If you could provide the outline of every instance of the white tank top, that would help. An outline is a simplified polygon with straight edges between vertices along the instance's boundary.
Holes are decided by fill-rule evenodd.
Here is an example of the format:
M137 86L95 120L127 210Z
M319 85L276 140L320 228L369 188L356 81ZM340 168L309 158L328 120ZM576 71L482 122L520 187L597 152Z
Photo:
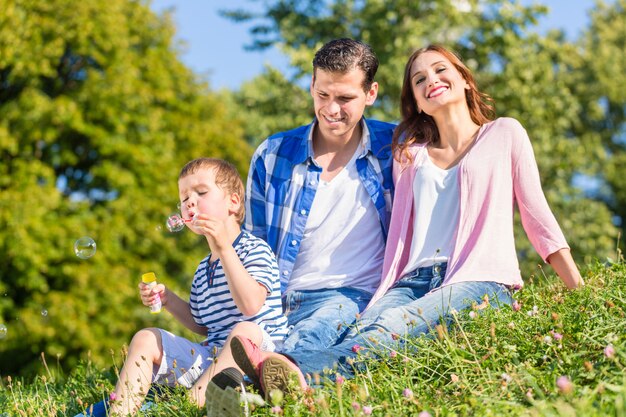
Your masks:
M447 170L437 167L428 156L425 163L417 170L413 185L414 204L413 209L413 235L408 263L401 275L404 275L418 268L432 265L439 262L446 262L450 256L453 249L455 234L459 220L460 206L458 178L458 164Z

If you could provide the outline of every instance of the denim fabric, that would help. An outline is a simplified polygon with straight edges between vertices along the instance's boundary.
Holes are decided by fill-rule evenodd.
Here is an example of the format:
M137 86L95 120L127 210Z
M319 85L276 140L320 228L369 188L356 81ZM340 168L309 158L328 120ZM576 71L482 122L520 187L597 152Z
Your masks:
M347 362L358 355L352 350L355 345L365 348L374 347L378 349L391 348L399 342L394 340L394 335L413 337L426 334L437 324L450 319L452 310L460 311L469 307L475 302L480 303L485 295L488 295L492 307L512 303L512 297L507 287L496 282L461 282L437 288L424 294L426 285L419 279L414 281L416 285L412 286L410 277L402 283L389 290L388 293L363 314L356 332L352 331L341 343L323 350L300 350L290 353L304 373L314 373L338 365L341 373L347 376L353 376L354 370ZM433 286L439 285L433 277Z
M371 293L352 288L339 288L333 289L293 291L288 292L283 299L283 305L290 329L281 349L281 353L291 354L296 351L313 351L323 349L336 343L339 338L356 319L356 315L366 307L371 297Z
M353 338L360 332L378 319L381 314L390 308L403 305L416 300L424 296L430 291L436 288L440 287L446 272L447 263L436 263L431 266L419 268L403 277L379 300L364 312L361 317L352 328L346 337Z

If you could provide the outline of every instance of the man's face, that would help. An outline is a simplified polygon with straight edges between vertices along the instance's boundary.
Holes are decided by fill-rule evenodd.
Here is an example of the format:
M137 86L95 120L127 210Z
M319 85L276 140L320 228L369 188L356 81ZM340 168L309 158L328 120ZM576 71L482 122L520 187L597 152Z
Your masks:
M356 68L346 73L337 73L316 69L314 78L312 80L310 90L314 103L314 108L318 123L319 131L325 139L342 138L349 138L362 117L365 107L373 104L376 98L378 87L377 83L373 83L369 90L365 92L362 87L365 75L360 69Z

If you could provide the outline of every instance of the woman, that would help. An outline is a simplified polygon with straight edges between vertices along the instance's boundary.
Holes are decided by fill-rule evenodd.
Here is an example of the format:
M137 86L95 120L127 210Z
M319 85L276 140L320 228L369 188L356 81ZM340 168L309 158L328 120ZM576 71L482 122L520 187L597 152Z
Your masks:
M255 380L260 380L263 388L286 388L289 375L297 374L303 386L302 373L321 371L337 362L348 375L353 368L346 364L360 349L371 345L374 339L378 348L391 345L400 336L416 336L429 331L439 321L448 319L451 313L476 305L512 303L511 290L523 286L516 256L513 232L514 205L518 206L524 228L533 246L570 289L583 285L583 280L571 256L568 245L545 199L529 137L518 121L510 118L493 118L491 99L477 88L473 75L455 54L436 44L413 52L406 65L401 100L402 119L393 136L395 197L385 256L382 281L369 306L344 341L322 352L296 352L291 354L301 369L281 354L261 352L250 341L236 337L231 344L236 362Z

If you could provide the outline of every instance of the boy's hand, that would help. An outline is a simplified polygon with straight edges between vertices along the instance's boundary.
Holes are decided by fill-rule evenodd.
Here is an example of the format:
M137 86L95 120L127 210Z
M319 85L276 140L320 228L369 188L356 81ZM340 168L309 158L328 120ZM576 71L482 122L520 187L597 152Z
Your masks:
M206 237L212 252L220 253L224 249L229 247L233 244L229 239L225 224L223 221L212 218L205 214L197 214L192 223L193 228Z
M156 302L157 296L160 297L161 303L163 307L166 305L167 301L166 293L164 284L158 284L151 288L147 283L139 282L139 291L142 303L146 306L149 307Z

